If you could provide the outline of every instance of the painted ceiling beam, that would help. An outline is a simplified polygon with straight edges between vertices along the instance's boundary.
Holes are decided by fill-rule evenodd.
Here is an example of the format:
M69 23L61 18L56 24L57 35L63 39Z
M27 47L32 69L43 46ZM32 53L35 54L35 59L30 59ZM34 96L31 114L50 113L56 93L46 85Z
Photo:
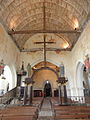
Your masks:
M33 34L40 33L59 33L57 34L64 33L81 33L81 30L23 30L17 31L11 30L13 31L8 31L9 36L10 35L17 34L32 34L35 33Z

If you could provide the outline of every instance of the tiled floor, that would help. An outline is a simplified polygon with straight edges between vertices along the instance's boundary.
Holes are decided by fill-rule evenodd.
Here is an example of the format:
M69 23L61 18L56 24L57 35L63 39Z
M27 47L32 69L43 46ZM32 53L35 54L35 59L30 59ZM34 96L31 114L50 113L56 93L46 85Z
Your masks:
M50 98L45 98L42 105L41 111L39 112L39 116L38 120L53 120L53 113L50 101Z

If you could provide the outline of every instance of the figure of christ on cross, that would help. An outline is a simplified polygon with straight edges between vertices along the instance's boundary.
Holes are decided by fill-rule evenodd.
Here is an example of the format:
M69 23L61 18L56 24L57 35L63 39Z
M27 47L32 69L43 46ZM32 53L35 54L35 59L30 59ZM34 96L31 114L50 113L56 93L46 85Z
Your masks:
M34 44L44 44L44 67L46 67L46 44L53 44L57 42L46 42L46 35L44 33L44 41L42 42L34 42Z

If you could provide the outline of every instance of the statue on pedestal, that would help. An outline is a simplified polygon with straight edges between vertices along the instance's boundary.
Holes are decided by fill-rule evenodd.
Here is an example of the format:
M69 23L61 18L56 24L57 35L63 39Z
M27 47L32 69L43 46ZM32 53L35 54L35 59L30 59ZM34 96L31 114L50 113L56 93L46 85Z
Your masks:
M30 63L28 63L27 67L28 77L32 76L31 75L31 71L32 69Z
M65 75L65 71L64 64L62 62L60 65L60 77L64 77Z
M0 61L0 75L4 73L4 67L5 67L3 59Z
M85 68L84 69L87 75L87 80L83 82L85 83L84 86L86 85L86 88L90 89L89 85L90 87L90 59L88 53L85 57L85 61L84 62Z
M90 74L90 59L88 54L85 56L86 58L84 62L86 69L87 73Z

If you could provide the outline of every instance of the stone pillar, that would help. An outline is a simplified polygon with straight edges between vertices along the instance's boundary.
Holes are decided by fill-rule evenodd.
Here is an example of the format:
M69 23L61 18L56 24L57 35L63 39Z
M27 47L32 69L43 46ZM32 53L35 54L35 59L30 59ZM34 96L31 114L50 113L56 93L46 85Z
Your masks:
M32 86L34 82L29 76L27 79L26 77L24 83L25 81L25 83L28 87L28 92L27 90L29 101L29 105L33 104L32 103ZM27 97L26 95L25 97ZM26 100L26 99L25 98L25 100Z
M61 89L59 85L58 87L58 91L59 103L60 105L60 90L61 92L60 88Z
M25 105L27 101L27 96L28 86L26 85L24 89L24 102L23 100L24 104Z
M58 93L59 105L63 104L62 103L62 94L61 87L62 87L60 82L58 80Z
M59 77L57 81L59 88L59 104L63 105L62 104L62 93L61 88L64 84L64 88L63 86L64 90L63 93L64 91L64 103L67 103L67 98L66 85L65 85L68 80L65 79L65 77Z
M62 95L61 86L57 87L60 89L58 89L59 91L59 104L62 104Z
M32 84L29 84L28 87L29 94L28 95L29 101L29 105L33 104L32 103Z
M66 85L65 84L63 85L64 89L64 103L67 103L67 96Z

